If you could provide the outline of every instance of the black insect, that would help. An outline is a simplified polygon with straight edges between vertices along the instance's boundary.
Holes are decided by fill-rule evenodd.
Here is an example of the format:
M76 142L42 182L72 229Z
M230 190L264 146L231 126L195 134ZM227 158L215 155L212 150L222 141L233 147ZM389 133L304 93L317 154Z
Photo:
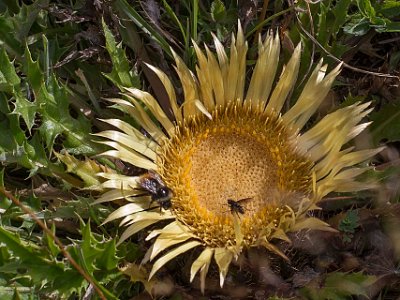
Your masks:
M173 195L172 190L168 188L162 180L159 174L152 170L150 170L145 174L139 177L139 182L140 186L146 190L151 194L151 201L150 206L153 201L155 201L159 204L160 208L167 209L171 208L172 204L171 199Z
M243 202L253 199L251 198L245 198L238 200L228 199L227 202L230 208L231 213L234 214L234 213L239 214L244 214L245 212L245 210L241 203L245 203Z

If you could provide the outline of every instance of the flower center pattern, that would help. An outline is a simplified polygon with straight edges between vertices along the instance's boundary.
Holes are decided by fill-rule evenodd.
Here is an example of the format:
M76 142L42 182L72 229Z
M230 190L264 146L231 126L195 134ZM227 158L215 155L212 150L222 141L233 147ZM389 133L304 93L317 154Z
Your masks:
M259 237L273 234L275 228L280 227L280 223L295 210L296 203L300 202L303 196L309 195L312 189L311 162L295 151L296 135L286 128L279 117L268 114L258 107L244 106L236 103L224 108L214 110L211 121L202 115L187 119L184 125L178 126L175 135L161 147L159 165L160 172L168 185L174 191L173 212L181 222L192 228L192 232L207 244L216 247L224 247L235 244L233 215L228 204L228 199L237 200L249 198L241 203L244 213L239 215L242 233L246 244L253 245L257 242Z

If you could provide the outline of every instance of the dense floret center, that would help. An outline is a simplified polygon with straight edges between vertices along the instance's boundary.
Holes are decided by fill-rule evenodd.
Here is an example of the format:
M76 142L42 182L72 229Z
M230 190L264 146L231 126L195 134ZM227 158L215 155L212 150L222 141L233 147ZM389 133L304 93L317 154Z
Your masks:
M241 227L246 239L252 244L272 233L274 228L278 227L281 217L289 213L288 205L294 210L303 197L311 192L311 174L312 164L304 157L295 151L295 135L285 128L279 116L272 116L255 108L234 105L214 111L212 121L203 116L198 116L186 121L184 125L178 127L176 133L160 150L160 170L169 187L174 191L173 211L177 218L192 229L193 233L204 240L206 244L221 246L234 243L234 214L240 214ZM247 199L239 203L243 210L232 213L232 207L227 200L236 200ZM272 229L265 232L266 227Z
M240 205L244 207L244 214L251 215L267 202L269 197L277 186L278 181L277 164L271 156L269 150L263 143L259 142L250 134L242 134L234 132L218 132L207 137L194 146L195 149L192 155L192 166L190 170L190 177L193 188L200 202L207 210L219 215L229 214L230 210L227 200L230 199L237 201L243 199L248 199L240 202Z

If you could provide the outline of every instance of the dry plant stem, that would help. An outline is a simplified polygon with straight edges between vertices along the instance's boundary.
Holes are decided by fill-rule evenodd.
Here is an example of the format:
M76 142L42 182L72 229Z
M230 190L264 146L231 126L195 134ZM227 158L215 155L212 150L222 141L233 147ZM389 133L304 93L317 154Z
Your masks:
M390 167L395 166L400 166L400 159L396 159L394 160L393 160L383 163L378 166L374 167L379 171L382 171Z
M270 0L264 0L262 10L259 17L258 23L260 23L265 20L266 12L268 7L269 1ZM255 35L255 41L256 43L259 35L260 35L262 28L261 26L257 31Z
M337 197L327 197L322 199L321 202L326 201L330 201L335 200L333 201L340 200L347 200L355 198L352 196L339 196Z
M313 43L319 47L328 56L338 63L342 63L344 67L353 71L357 72L374 76L390 78L396 78L394 79L400 80L400 76L391 75L386 73L382 73L370 71L354 67L344 62L332 54L327 50L315 39L313 35L304 28L296 12L295 11L297 21L298 21L299 26L303 33L307 35ZM293 2L290 2L291 5L294 5Z
M62 243L44 223L38 218L36 216L33 211L24 205L14 196L10 192L6 191L3 187L0 187L0 192L6 197L10 199L13 203L19 207L34 220L36 224L38 224L47 235L51 236L59 248L63 255L80 274L93 286L99 296L103 300L107 300L103 293L100 289L92 279L80 266L65 249L65 247Z

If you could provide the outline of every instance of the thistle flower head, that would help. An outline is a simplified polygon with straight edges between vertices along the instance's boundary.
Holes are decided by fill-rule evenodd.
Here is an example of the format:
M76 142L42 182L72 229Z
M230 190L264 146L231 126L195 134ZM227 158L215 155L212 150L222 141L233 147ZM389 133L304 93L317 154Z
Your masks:
M144 196L140 178L108 173L100 174L107 179L102 185L107 190L97 202L111 201L124 198L129 202L110 214L106 222L122 217L121 225L127 227L119 242L160 221L171 220L166 226L151 231L147 239L156 239L144 259L154 261L150 277L171 259L196 247L202 247L202 252L194 261L191 268L191 280L200 271L201 287L204 291L205 278L213 257L220 271L220 282L222 286L230 264L245 248L262 246L284 257L283 253L270 242L275 239L289 241L286 232L304 229L329 229L328 225L316 218L306 216L307 212L316 208L319 201L330 192L349 192L370 188L369 184L357 181L357 177L368 169L357 166L376 154L380 149L356 151L346 145L369 125L360 121L370 112L369 103L357 103L329 114L308 130L302 129L323 101L340 69L340 65L327 74L327 66L319 62L310 76L294 105L286 111L281 110L294 89L300 65L301 45L297 46L291 58L277 77L280 48L278 35L268 34L264 41L259 41L258 56L248 87L246 81L246 60L247 44L240 26L237 35L233 36L229 56L220 41L214 36L216 54L207 48L203 51L194 43L198 61L194 75L175 53L176 69L183 89L184 99L177 99L173 85L166 74L154 67L150 66L162 82L168 94L173 120L169 119L152 95L138 89L126 88L125 99L111 99L132 116L149 135L145 136L138 130L124 121L116 119L104 120L117 129L97 134L107 139L103 143L113 148L103 154L158 173L164 185L172 191L171 207L165 210L146 210L153 201L150 196Z

